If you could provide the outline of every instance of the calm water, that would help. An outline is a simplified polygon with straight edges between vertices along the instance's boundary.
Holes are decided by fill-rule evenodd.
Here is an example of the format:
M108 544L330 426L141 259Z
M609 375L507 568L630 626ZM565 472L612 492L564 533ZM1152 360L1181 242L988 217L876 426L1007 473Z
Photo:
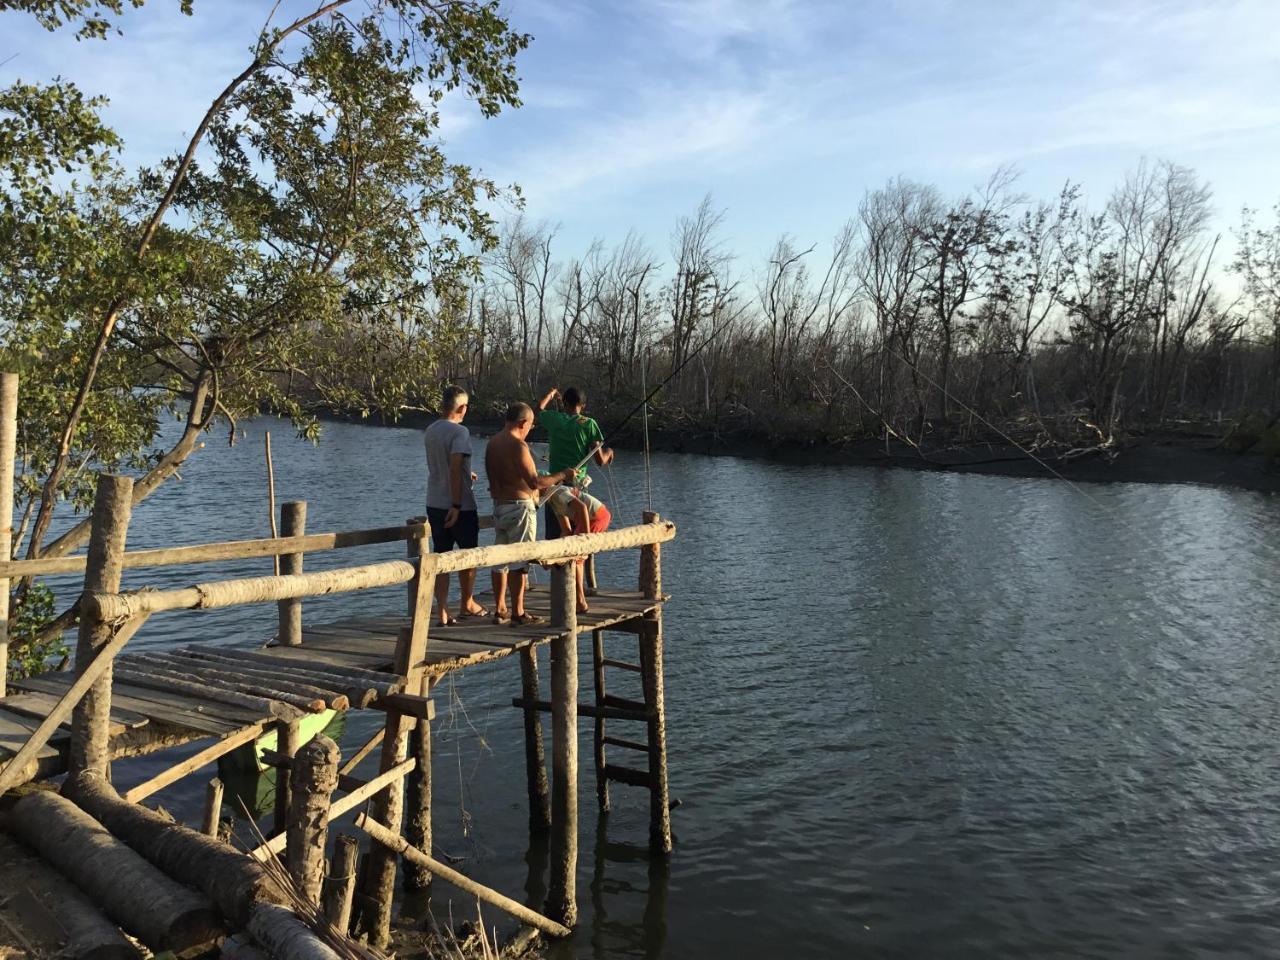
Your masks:
M653 458L654 506L679 524L679 538L665 549L668 733L677 849L666 865L648 859L646 794L615 785L613 814L596 817L589 734L584 722L579 932L555 957L1255 956L1273 953L1280 906L1280 675L1277 655L1280 502L1256 494L1185 486L1097 486L849 468L820 469L661 454ZM424 478L417 432L332 425L318 449L292 440L285 424L259 420L233 450L212 441L174 482L136 512L131 547L265 535L267 521L261 432L272 429L280 498L307 498L312 531L386 525L420 512ZM435 762L436 843L479 879L540 905L546 852L529 848L515 661L503 661L440 684ZM156 616L134 643L161 646L182 639L234 642L271 633L273 608ZM626 455L595 488L627 523L637 519L645 496L639 455ZM403 588L307 603L308 618L401 609ZM265 572L258 561L133 577L157 585ZM379 547L308 559L310 569L395 556L395 548ZM634 556L602 561L602 582L634 585ZM201 779L158 796L178 813L193 811ZM377 715L351 715L347 745L371 731ZM142 779L153 760L121 768L120 782ZM633 640L619 634L608 641L617 656L633 654Z

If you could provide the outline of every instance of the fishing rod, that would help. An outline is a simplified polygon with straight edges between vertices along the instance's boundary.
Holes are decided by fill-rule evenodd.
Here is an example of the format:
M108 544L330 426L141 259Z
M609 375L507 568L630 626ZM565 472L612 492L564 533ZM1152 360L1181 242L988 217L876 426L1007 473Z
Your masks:
M602 449L619 434L621 430L637 413L646 408L650 401L669 383L697 356L736 319L736 316L730 316L717 326L705 340L692 352L664 379L651 390L644 397L602 440L598 442L573 469L580 470Z

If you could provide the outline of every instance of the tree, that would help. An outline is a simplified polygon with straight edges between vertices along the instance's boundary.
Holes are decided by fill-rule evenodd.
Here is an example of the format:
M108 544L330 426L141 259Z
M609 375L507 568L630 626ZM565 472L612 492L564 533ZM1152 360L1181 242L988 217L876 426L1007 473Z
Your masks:
M513 60L529 39L510 30L494 3L393 0L359 5L361 19L347 16L350 0L338 0L282 28L264 28L248 65L214 100L181 154L130 181L112 165L119 140L96 118L99 105L69 85L15 85L0 99L0 168L3 172L4 231L19 254L0 267L7 351L32 343L66 361L53 365L45 354L27 359L25 392L76 397L59 417L28 403L26 419L43 414L57 429L27 424L27 494L38 481L39 495L25 548L30 558L68 552L87 538L87 520L46 548L44 541L60 495L84 498L85 468L151 467L135 490L135 501L147 495L178 467L218 411L233 420L263 408L287 415L311 432L316 403L396 412L417 388L422 366L451 345L465 319L467 285L480 269L477 255L496 241L480 199L497 197L497 185L446 159L436 139L439 102L448 90L462 88L487 116L518 102ZM85 36L102 36L106 13L119 13L119 3L64 0L21 4L50 28L80 21ZM185 403L188 428L177 447L163 452L149 450L160 413ZM95 184L48 191L43 185L55 169ZM210 160L195 158L205 143Z
M1280 201L1273 208L1275 221L1269 228L1256 226L1256 212L1247 208L1243 211L1241 227L1237 234L1238 250L1231 269L1241 277L1254 316L1269 333L1271 349L1269 403L1273 417L1280 415Z

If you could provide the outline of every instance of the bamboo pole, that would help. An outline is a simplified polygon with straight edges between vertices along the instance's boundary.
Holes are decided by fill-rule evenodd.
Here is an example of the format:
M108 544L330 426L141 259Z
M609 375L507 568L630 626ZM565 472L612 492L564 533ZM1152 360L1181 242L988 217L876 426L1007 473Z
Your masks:
M0 512L0 560L7 561L12 560L12 523L14 507L14 472L15 468L19 377L15 372L0 373ZM10 599L10 580L0 578L0 697L5 697L8 659Z
M302 644L302 602L297 598L279 600L279 624L278 641L281 645L296 646ZM301 536L305 533L306 501L290 501L281 506L281 529L285 537ZM303 552L282 555L279 559L279 574L287 576L297 576L303 573Z
M267 473L269 526L272 538L279 538L279 531L276 518L276 507L275 484L270 431L264 431L265 460ZM278 576L281 572L280 555L274 555L273 560L273 574Z
M202 833L217 839L220 821L220 814L224 790L223 782L217 777L210 779L206 789L206 799L204 812L202 820Z
M356 865L358 853L358 842L353 836L341 835L336 838L330 869L325 881L322 896L323 911L330 924L345 936L349 930L356 874Z
M162 789L260 736L263 730L263 724L252 724L217 740L208 747L127 791L122 795L127 803L138 803Z
M543 734L540 714L535 707L527 707L524 712L525 746L530 829L536 832L548 830L551 824L550 790L546 768ZM536 645L530 645L520 649L522 701L532 703L538 701L540 695Z
M337 769L341 751L332 739L320 733L299 750L288 771L292 803L288 815L285 864L301 892L312 902L319 906L323 883L328 826L328 814L332 794L338 783Z
M415 565L403 560L291 576L250 578L213 582L172 590L125 594L107 591L89 592L81 599L84 611L113 620L148 612L179 609L206 609L383 587L405 582L418 574ZM531 561L550 563L593 553L632 548L672 540L677 532L674 523L662 522L595 534L576 535L555 540L457 550L444 554L429 554L429 575L488 566L499 566Z
M562 631L551 643L553 734L551 846L551 863L547 911L551 918L571 927L577 920L576 877L578 847L577 798L578 754L577 721L578 671L575 572L571 564L554 567L551 577L551 610L553 626Z
M673 847L671 829L665 721L664 664L662 621L661 607L644 615L639 641L640 661L648 720L650 802L650 841L655 850L668 855ZM661 546L656 543L642 548L640 591L646 599L659 599L662 595L661 568ZM657 523L660 518L656 513L646 512L644 518L646 523Z
M380 843L394 849L406 858L418 864L440 878L482 901L498 908L552 936L563 938L571 935L570 929L508 897L465 876L413 847L395 833L366 814L361 814L356 818L355 825Z
M128 477L100 473L95 495L93 522L84 582L84 592L115 592L120 589L123 553L131 514L133 480ZM109 744L112 665L108 660L100 670L97 678L78 703L73 713L73 729L68 766L71 774L92 770L110 778L110 748ZM110 644L114 631L112 625L118 618L106 618L82 611L76 655L76 670L81 674L90 669L95 653Z
M23 775L53 734L73 711L87 691L94 685L110 665L115 654L123 648L147 619L145 615L124 624L111 639L94 653L91 661L79 671L75 681L61 696L57 704L46 716L19 751L0 771L0 796L22 781ZM108 705L108 723L110 710Z

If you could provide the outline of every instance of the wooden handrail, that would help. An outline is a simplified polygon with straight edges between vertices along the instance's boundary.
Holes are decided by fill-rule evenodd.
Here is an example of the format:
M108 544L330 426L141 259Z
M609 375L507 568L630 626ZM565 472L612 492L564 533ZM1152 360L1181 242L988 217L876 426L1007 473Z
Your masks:
M603 533L575 535L554 540L466 549L443 554L425 554L421 560L397 561L288 576L268 576L218 581L172 590L131 593L85 593L81 599L81 610L109 622L149 613L177 609L207 609L360 590L406 583L416 575L419 563L429 563L429 573L436 574L487 566L496 566L539 561L549 563L600 552L627 549L669 541L676 536L675 524L665 521L628 527Z
M303 552L314 552L401 541L423 536L423 527L409 525L342 532L333 532L291 537L222 542L126 552L123 561L124 568L141 568L266 557ZM0 562L0 578L15 578L29 576L72 573L83 571L86 564L86 555L68 557Z

